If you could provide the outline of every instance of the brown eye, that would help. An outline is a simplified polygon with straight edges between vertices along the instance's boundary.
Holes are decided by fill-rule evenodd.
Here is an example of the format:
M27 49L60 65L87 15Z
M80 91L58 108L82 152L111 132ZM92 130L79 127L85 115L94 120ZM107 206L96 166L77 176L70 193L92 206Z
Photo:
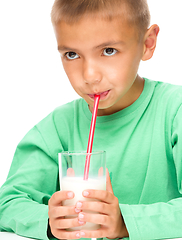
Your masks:
M106 56L110 56L114 55L117 51L116 49L112 48L106 48L105 50L104 48L103 54Z
M74 52L67 52L65 55L67 58L71 60L76 59L79 57L78 54L77 54Z

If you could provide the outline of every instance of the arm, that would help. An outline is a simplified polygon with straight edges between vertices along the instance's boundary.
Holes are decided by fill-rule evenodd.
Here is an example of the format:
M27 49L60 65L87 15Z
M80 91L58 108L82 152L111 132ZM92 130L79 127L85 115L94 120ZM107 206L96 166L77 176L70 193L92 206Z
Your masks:
M152 204L140 205L132 205L120 204L120 208L124 218L131 239L146 239L144 240L152 239L156 239L177 238L182 237L182 126L181 122L182 116L182 107L180 106L172 122L171 137L170 141L171 145L172 159L173 164L169 165L170 168L174 168L174 176L173 183L177 185L177 190L174 190L174 192L170 192L171 196L173 196L171 200L167 202L160 202ZM165 180L168 181L168 179Z
M130 240L135 239L137 240L142 239L148 240L157 239L177 238L182 237L182 198L178 198L170 201L167 203L157 203L146 205L130 205L120 204L120 208L124 218L124 220L130 236Z
M40 239L47 239L48 207L48 201L52 195L58 188L58 169L57 160L54 155L54 154L48 147L38 128L34 127L19 144L15 153L14 157L7 180L0 190L0 230L14 232L20 235ZM58 146L59 142L54 139L55 146ZM53 135L55 130L52 129L51 133Z

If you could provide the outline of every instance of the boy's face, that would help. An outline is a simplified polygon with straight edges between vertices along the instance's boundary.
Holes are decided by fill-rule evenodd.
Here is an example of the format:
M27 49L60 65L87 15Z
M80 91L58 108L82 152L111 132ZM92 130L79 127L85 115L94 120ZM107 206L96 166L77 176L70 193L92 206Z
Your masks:
M94 94L100 94L100 98L98 115L106 115L114 113L130 105L138 98L142 91L143 87L143 81L137 74L140 61L142 59L144 48L143 44L138 42L136 29L128 26L126 22L123 22L116 19L108 21L97 18L86 17L78 22L71 25L64 22L61 22L55 26L55 31L58 44L58 48L61 54L63 66L68 77L75 91L89 104L90 110L92 110L94 99Z

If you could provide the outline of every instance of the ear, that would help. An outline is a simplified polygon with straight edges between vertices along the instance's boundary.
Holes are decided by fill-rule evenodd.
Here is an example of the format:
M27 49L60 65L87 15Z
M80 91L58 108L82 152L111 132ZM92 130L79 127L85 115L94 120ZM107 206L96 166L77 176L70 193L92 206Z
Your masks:
M144 38L144 48L142 60L144 61L148 60L153 56L156 46L157 38L159 31L159 26L155 24L156 25L152 25L147 31Z

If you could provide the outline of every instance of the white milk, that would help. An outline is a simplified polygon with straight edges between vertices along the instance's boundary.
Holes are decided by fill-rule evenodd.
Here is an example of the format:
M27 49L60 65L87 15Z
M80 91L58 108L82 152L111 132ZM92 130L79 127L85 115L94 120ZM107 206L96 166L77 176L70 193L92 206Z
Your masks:
M75 205L78 201L97 201L93 199L84 198L82 195L82 192L87 189L106 190L106 181L104 177L96 178L98 179L93 179L83 180L83 178L79 177L63 177L61 180L61 190L72 191L75 193L75 197L72 199L63 201L63 205L67 206L71 206ZM88 222L83 226L77 227L76 227L68 229L68 230L73 231L77 230L84 229L94 230L99 228L101 226L100 225ZM79 215L76 215L72 216L67 217L69 218L77 217Z

